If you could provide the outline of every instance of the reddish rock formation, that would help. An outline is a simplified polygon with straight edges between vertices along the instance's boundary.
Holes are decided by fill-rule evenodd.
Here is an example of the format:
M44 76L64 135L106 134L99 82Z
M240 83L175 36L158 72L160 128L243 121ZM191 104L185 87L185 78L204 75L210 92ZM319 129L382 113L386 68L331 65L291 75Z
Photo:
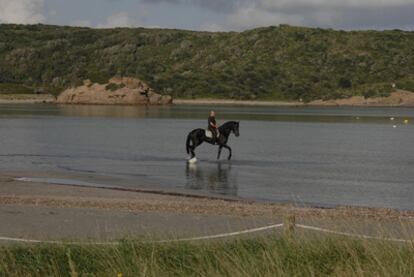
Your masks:
M65 90L57 97L57 103L64 104L110 104L133 105L165 105L172 104L172 97L170 96L158 94L145 83L138 79L127 77L114 77L106 84L93 83L89 80L85 80L83 85Z

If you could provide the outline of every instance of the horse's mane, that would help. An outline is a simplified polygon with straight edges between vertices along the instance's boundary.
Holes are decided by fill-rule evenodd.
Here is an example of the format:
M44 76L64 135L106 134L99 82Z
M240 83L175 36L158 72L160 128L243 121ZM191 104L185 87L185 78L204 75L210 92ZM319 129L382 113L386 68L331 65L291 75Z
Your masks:
M226 122L219 127L218 129L221 130L232 128L233 127L229 125L234 125L238 123L235 121L229 121L227 122Z

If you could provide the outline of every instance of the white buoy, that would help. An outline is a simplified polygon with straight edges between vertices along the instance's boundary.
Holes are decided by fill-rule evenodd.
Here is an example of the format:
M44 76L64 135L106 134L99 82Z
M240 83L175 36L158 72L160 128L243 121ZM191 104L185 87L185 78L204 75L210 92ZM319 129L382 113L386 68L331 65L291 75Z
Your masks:
M393 125L393 128L397 128L397 125Z
M395 118L394 117L390 117L390 120L393 121L394 121Z

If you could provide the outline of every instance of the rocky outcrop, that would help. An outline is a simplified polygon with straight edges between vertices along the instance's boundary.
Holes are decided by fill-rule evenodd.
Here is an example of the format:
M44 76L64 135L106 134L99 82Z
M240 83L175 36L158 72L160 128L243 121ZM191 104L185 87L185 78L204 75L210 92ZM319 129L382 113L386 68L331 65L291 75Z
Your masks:
M64 104L109 104L132 105L165 105L172 104L172 97L170 96L158 94L145 83L138 79L127 77L114 77L106 84L102 84L94 83L89 80L85 80L82 86L67 89L60 94L57 99L57 103Z

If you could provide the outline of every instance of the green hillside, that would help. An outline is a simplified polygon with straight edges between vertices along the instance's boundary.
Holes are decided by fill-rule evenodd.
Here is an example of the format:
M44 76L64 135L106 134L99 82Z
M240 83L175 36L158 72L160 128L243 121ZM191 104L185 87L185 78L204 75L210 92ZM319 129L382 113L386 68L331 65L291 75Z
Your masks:
M97 29L40 25L0 25L0 93L16 86L37 89L41 87L56 93L67 87L79 84L84 79L105 83L110 77L117 75L137 77L147 82L159 92L183 98L212 97L216 98L285 100L298 99L302 100L341 98L356 95L374 96L388 94L391 90L391 84L396 82L398 88L414 90L414 32L392 31L354 31L350 32L286 26L261 28L242 32L217 33L135 28Z

